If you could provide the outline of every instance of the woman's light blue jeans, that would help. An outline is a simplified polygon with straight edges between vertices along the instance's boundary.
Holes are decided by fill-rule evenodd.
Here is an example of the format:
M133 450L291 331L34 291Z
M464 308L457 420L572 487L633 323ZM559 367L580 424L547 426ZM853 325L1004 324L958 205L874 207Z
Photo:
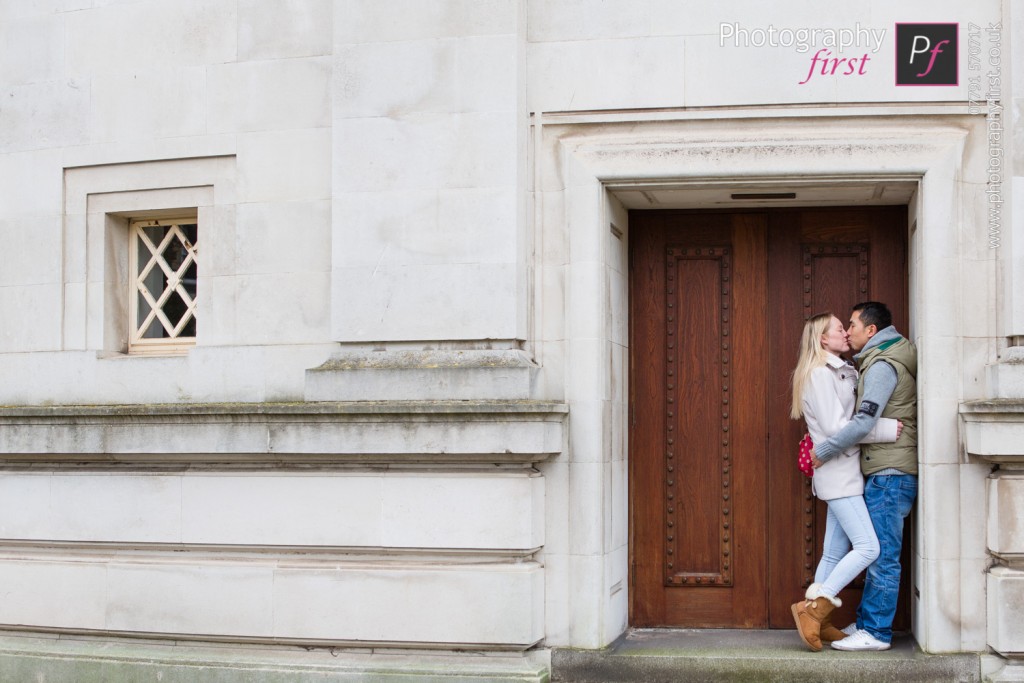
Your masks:
M823 553L815 574L815 582L820 584L820 593L833 598L862 571L874 562L879 554L879 543L863 496L857 495L827 501L828 508Z

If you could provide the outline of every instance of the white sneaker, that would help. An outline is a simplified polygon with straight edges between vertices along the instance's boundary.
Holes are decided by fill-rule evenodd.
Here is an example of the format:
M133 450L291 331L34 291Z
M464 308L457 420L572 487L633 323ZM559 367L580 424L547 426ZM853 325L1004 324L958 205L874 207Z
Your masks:
M853 634L841 640L832 643L832 648L843 651L881 651L890 649L890 644L880 641L864 630L858 630Z
M858 630L856 624L856 622L852 622L845 627L839 630L847 636L851 636L855 634Z

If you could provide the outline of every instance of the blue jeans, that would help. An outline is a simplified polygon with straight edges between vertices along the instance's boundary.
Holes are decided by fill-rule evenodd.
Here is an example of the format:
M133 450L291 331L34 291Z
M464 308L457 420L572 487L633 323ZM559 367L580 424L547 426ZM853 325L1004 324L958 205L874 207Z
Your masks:
M815 582L820 584L820 592L829 597L834 597L879 556L879 543L863 496L857 495L827 501L828 509L822 558L816 569Z
M897 605L901 572L900 556L902 548L904 521L910 512L917 495L918 484L916 475L903 474L899 475L869 475L865 485L864 498L880 544L880 553L878 559L868 567L865 586L861 602L857 611L857 627L865 630L880 641L888 643L892 641L892 625Z

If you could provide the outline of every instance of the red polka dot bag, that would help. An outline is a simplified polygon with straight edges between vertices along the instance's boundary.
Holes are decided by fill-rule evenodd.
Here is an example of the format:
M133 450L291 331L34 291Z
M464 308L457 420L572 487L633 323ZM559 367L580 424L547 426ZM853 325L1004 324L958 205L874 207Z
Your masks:
M813 448L813 443L808 433L803 438L799 443L798 460L798 468L806 477L812 477L814 473L814 469L811 460L810 452Z

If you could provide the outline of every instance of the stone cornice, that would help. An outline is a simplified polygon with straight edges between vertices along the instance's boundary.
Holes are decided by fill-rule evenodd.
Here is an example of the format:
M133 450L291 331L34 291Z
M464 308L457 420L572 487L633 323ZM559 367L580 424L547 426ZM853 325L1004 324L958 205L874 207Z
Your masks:
M142 463L324 465L471 463L518 464L544 461L563 451L565 418L569 407L559 402L517 400L509 401L372 401L259 403L147 404L68 406L0 406L0 463L60 463L111 464Z
M989 399L963 402L960 406L960 414L987 415L997 416L1000 415L1020 415L1024 416L1024 398L1001 398L997 399ZM1002 419L997 417L993 419Z

